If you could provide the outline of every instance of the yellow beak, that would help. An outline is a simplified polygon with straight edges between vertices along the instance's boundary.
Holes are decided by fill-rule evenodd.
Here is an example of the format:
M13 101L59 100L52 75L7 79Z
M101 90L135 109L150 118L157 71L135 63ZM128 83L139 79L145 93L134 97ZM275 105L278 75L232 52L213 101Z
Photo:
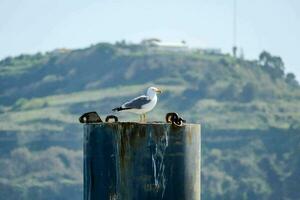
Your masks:
M161 94L163 92L159 89L157 89L156 92L157 94Z

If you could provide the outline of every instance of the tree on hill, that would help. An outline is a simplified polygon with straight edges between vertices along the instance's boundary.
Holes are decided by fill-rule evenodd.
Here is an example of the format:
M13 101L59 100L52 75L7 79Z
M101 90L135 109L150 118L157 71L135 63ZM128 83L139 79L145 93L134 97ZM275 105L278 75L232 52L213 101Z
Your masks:
M263 51L259 56L259 62L262 67L268 72L273 80L277 78L282 78L284 75L284 71L285 69L284 64L280 56L272 56L269 52L265 51Z
M288 73L286 76L285 81L291 86L295 87L299 86L299 84L296 79L295 75L292 73Z

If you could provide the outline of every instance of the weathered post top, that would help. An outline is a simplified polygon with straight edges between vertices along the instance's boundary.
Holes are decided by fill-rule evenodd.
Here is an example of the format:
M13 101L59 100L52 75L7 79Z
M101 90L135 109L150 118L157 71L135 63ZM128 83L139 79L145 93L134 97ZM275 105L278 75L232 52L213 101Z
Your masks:
M177 126L167 123L144 123L122 122L117 122L113 123L84 124L84 200L108 199L109 200L172 200L200 200L201 191L200 193L201 139L200 125L196 124L185 124L182 126Z

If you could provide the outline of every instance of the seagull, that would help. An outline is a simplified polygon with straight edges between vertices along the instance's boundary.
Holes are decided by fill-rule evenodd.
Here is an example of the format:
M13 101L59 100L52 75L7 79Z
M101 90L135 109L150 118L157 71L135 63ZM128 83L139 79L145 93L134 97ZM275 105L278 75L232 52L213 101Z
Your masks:
M146 95L143 95L135 98L127 102L126 102L119 107L112 109L112 111L116 111L118 112L125 111L133 113L141 115L140 116L140 122L146 122L146 113L152 110L155 106L158 100L157 95L161 93L161 90L155 87L149 87Z

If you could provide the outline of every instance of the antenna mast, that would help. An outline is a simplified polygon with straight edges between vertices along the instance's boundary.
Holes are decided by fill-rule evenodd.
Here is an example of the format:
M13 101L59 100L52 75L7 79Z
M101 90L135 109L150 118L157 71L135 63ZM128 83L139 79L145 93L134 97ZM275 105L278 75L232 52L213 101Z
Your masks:
M237 41L237 1L235 0L233 0L233 45L232 49L233 53L233 56L236 57L237 49L237 43L236 45Z

